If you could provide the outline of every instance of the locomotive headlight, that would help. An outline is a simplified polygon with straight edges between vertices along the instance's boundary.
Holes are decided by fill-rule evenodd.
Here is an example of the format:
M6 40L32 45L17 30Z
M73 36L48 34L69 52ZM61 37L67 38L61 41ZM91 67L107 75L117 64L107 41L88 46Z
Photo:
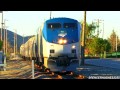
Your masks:
M62 39L62 38L58 40L58 43L61 44L66 44L67 42L67 40L66 39Z
M58 41L59 44L62 44L63 42L62 38L61 40L60 38Z
M66 38L64 41L63 39L63 43L66 44L67 42Z
M74 45L72 45L72 49L75 49L77 47Z

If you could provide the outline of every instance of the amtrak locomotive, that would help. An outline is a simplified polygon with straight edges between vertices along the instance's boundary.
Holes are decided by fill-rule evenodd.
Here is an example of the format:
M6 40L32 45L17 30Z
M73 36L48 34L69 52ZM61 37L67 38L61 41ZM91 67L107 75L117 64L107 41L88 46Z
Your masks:
M42 26L40 27L38 31L39 31L37 35L30 38L25 44L21 45L20 49L20 53L23 57L28 58L35 59L35 61L38 65L43 66L47 69L51 69L49 70L54 71L70 70L74 68L78 67L80 55L80 36L81 28L80 23L76 20L69 18L51 18L53 19L46 20ZM75 64L76 61L76 66Z

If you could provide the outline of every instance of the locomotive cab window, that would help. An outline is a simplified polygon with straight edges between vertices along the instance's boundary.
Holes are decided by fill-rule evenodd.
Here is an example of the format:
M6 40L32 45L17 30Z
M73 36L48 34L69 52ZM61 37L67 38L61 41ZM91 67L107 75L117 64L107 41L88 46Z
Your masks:
M47 23L47 28L50 29L56 29L61 28L61 24L59 23L49 23L48 25Z
M76 29L77 27L76 23L64 23L64 28L69 28Z

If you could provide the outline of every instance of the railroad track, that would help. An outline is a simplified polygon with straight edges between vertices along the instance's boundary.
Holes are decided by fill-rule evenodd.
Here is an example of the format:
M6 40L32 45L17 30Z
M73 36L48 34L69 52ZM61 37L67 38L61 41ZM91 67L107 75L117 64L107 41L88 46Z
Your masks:
M34 79L85 79L87 78L83 75L78 74L75 72L52 72L48 70L45 72L46 71L41 71L41 68L37 65L35 63L35 68ZM19 76L21 79L32 79L32 75L31 70L26 71L29 73L25 73ZM22 59L20 63L19 64L21 67L23 63L24 65L24 63L21 62L28 61L26 62L30 65L33 63L31 61ZM13 61L15 62L11 62L11 65L13 63L17 63L20 61Z
M59 73L49 72L40 72L36 71L35 74L35 79L86 79L88 78L83 75L75 74L74 75L72 71L71 74L60 73L58 74ZM32 76L31 77L32 79Z
M70 71L68 72L52 72L48 70L49 71L43 72L42 72L40 68L36 67L38 68L35 68L35 77L34 75L35 79L87 79L87 77L83 75L79 74L78 74L75 72ZM32 76L28 77L31 78L32 78Z
M5 71L1 71L0 74L1 74L0 78L3 79L1 78L5 79L3 78L10 79L32 79L32 72L31 63L32 63L31 61L21 60L8 60L7 63L7 70ZM45 73L45 71L41 71L41 68L36 66L35 64L35 76L34 74L35 79L82 79L86 78L82 75L80 75L74 72L60 72L62 73L58 72L52 72L48 70L47 69Z

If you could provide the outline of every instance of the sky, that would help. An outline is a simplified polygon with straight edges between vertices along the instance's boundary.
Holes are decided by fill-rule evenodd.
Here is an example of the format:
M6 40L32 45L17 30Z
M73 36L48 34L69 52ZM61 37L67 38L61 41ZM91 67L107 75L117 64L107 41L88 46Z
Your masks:
M3 18L6 24L6 28L11 31L15 32L16 29L17 33L17 34L27 36L31 35L35 35L37 32L37 30L42 23L46 20L50 18L50 11L3 11ZM97 21L97 19L101 20L99 25L100 25L99 31L100 30L101 30L100 37L104 37L102 38L106 39L111 36L110 35L110 33L111 35L113 28L119 37L120 39L120 11L87 11L87 13L86 22L90 24ZM53 18L58 17L66 17L75 19L79 21L83 21L84 11L52 11L51 17ZM0 23L2 20L2 15L0 12ZM1 28L1 24L0 26ZM103 32L104 30L104 34Z

